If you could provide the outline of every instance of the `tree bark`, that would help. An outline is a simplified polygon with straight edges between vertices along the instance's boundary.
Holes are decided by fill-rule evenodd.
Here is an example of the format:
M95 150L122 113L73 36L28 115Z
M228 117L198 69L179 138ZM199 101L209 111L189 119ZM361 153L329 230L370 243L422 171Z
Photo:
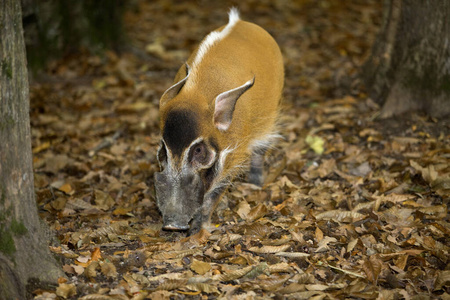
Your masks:
M35 200L31 145L29 113L29 92L22 24L20 1L14 0L0 0L0 299L24 299L30 297L26 293L27 280L34 279L41 281L56 283L57 278L64 275L49 251L44 228L39 219Z
M384 7L384 19L380 33L374 44L371 56L364 66L363 74L370 97L383 106L380 117L388 117L401 114L410 111L422 111L434 117L443 117L450 114L450 1L414 0L386 0Z

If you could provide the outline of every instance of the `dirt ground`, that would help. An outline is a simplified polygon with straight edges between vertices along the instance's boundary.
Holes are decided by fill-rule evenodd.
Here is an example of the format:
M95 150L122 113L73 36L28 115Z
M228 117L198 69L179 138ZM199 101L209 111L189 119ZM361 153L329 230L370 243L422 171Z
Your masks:
M50 248L59 258L67 278L61 278L57 286L33 286L31 291L36 299L188 299L450 299L449 239L450 229L448 209L450 194L450 121L433 119L417 113L386 120L377 119L378 105L365 94L360 72L381 23L381 6L377 1L177 1L135 1L125 15L125 29L128 40L122 51L95 55L84 52L52 61L45 71L35 77L31 85L31 119L36 191L39 210L55 237ZM162 218L156 206L152 175L159 169L155 154L159 143L158 112L159 97L171 84L177 70L206 34L227 23L227 10L233 6L239 7L242 19L256 23L272 34L279 44L285 60L285 80L281 140L266 158L266 184L261 188L246 183L245 174L235 180L212 217L217 229L210 232L204 230L188 238L184 232L162 231Z

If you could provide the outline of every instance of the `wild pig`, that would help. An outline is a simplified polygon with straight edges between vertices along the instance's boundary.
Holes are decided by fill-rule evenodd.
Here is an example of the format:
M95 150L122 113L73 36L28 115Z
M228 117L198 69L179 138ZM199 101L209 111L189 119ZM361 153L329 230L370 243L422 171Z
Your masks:
M228 24L210 33L202 42L177 73L173 84L160 98L160 126L162 137L157 156L162 171L155 173L155 184L157 203L163 217L164 229L173 230L190 230L188 234L193 234L203 227L208 228L211 215L231 180L250 162L249 181L260 186L263 182L262 173L265 149L279 137L276 126L284 79L284 70L281 52L275 40L262 28L254 24L240 20L237 9L230 9Z

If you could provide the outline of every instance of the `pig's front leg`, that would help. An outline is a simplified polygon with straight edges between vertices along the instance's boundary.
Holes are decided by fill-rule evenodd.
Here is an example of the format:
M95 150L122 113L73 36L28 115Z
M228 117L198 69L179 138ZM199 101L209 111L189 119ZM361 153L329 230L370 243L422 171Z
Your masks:
M221 186L207 193L204 198L203 204L201 208L194 216L189 230L188 235L192 235L198 232L202 228L207 229L205 230L210 230L210 222L211 216L213 212L217 206L227 186Z
M259 186L263 186L264 184L264 154L265 156L266 149L259 149L253 153L251 159L250 164L249 183L251 183Z

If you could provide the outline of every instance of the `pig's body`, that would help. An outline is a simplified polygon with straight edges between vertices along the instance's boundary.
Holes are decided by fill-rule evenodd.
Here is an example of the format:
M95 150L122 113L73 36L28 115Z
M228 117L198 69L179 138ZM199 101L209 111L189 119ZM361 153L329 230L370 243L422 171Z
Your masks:
M165 229L187 229L192 218L191 232L195 232L202 226L207 226L212 212L229 182L253 156L250 178L253 183L261 184L262 152L276 137L276 124L284 77L282 57L276 42L266 31L257 25L239 20L237 11L231 9L229 23L206 37L197 49L177 73L174 84L162 97L160 103L162 142L158 156L163 172L155 174L158 205L162 213Z

